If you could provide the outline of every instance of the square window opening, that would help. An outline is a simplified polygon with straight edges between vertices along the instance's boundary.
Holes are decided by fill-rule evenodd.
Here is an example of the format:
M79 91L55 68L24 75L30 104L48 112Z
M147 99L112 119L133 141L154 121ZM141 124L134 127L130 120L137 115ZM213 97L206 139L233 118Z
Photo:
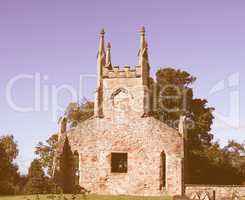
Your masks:
M111 172L114 173L127 173L128 163L128 154L126 153L111 153Z

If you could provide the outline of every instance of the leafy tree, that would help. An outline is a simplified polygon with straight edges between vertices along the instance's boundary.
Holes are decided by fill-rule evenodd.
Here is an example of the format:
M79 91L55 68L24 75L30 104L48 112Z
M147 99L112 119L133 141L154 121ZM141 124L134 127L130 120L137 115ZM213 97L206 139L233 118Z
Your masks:
M27 175L22 175L18 173L15 180L15 194L17 195L24 194L24 192L25 186L28 180Z
M206 184L241 184L245 179L245 159L240 155L245 153L245 149L244 144L240 144L230 140L226 147L222 148L220 146L217 142L212 142L213 136L211 133L211 126L214 118L212 113L214 108L208 106L208 103L206 99L202 99L194 98L191 86L194 82L197 79L187 72L170 68L157 70L158 106L154 113L155 117L166 123L174 128L178 128L179 118L182 114L187 117L186 123L187 131L187 138L185 145L187 149L186 155L188 166L188 177L185 177L185 182L189 183Z
M39 161L44 169L47 169L48 175L52 176L53 159L55 154L55 150L57 146L58 140L58 134L53 134L47 141L46 139L46 143L41 142L40 141L36 147L35 154L38 155L39 159Z
M178 122L180 115L185 114L186 116L190 103L190 99L192 99L192 89L187 86L194 82L195 78L186 72L181 71L170 68L165 68L167 69L162 69L158 70L156 74L156 78L158 94L158 107L154 111L155 117L173 127L176 128L178 127Z
M229 158L227 153L223 152L218 143L217 142L212 145L208 147L206 147L201 150L194 151L192 157L188 161L192 162L190 166L191 169L198 169L199 167L199 171L196 170L196 172L192 174L192 182L196 183L209 184L239 184L239 181L236 173L235 172L236 169L231 165Z
M239 154L245 155L245 144L239 143L234 140L229 140L228 143L224 148L225 151L228 151L237 155L241 155Z
M0 139L0 194L9 195L18 192L17 188L19 183L19 178L20 176L18 172L18 167L17 165L13 163L14 159L17 157L18 153L17 143L14 141L14 137L11 135L7 135L5 136L1 136Z
M13 166L10 160L8 155L3 147L4 146L0 146L0 194L3 195L13 194L14 190L13 182L11 179L13 171L14 171Z
M49 139L44 142L39 142L36 147L35 154L37 155L40 162L43 168L48 170L47 171L48 175L51 176L52 174L53 161L58 142L58 134L53 134ZM90 102L86 100L85 100L81 103L70 103L66 109L65 112L65 116L68 116L67 117L71 127L74 127L79 123L93 116L93 109L94 105L93 102Z
M56 180L58 184L62 189L64 193L72 193L75 185L75 165L73 154L71 150L71 149L68 138L66 137L64 142L63 149L63 150L58 160L59 160L59 170L56 172L56 176L54 176L58 179Z
M77 124L88 119L89 118L93 116L94 112L94 103L86 100L85 100L81 103L70 103L66 109L65 113L66 117L67 115L68 123L70 123L70 126L73 127L77 126Z
M212 112L214 109L212 107L208 107L207 100L203 99L195 99L193 96L193 91L191 87L190 87L194 82L197 79L191 75L187 72L170 68L165 68L157 71L156 75L158 91L158 106L154 113L155 117L175 128L179 127L178 126L180 115L185 115L187 118L187 123L189 139L188 147L192 149L193 148L198 148L201 144L210 145L214 135L210 134L213 117Z
M28 194L40 194L45 193L45 174L43 170L42 166L38 159L34 159L32 162L28 171L28 177L27 175L28 180L26 185L25 186L25 192Z
M234 140L229 140L227 145L222 149L224 153L228 154L228 158L232 167L236 169L236 174L238 175L237 182L240 184L245 184L245 143L239 143Z
M0 137L0 146L2 146L5 150L11 162L17 157L19 152L17 143L14 139L13 135L5 135Z
M53 134L49 139L44 142L39 142L36 147L35 153L38 157L38 158L44 169L47 169L48 175L51 176L52 174L53 161L55 153L56 148L58 143L58 134ZM69 123L71 127L74 127L79 123L93 116L94 112L93 107L94 109L94 103L86 100L82 103L70 103L66 109L65 113L65 117L66 115Z

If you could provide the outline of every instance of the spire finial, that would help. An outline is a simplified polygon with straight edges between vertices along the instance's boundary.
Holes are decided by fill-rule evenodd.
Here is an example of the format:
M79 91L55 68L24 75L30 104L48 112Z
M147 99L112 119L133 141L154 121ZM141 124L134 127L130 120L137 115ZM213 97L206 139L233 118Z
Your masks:
M111 49L111 45L110 42L108 42L107 47L107 49Z
M140 49L143 50L144 49L146 45L145 36L145 27L143 26L139 29L140 35Z
M141 34L142 35L146 34L145 33L145 28L146 27L142 26L139 31Z
M104 40L104 36L105 32L103 28L100 33L100 41L98 54L100 54L102 58L103 58L103 57L105 54L105 49Z
M111 56L111 51L110 53L111 45L109 41L107 45L106 60L106 66L108 69L112 69Z
M103 35L105 34L104 28L102 28L100 34Z

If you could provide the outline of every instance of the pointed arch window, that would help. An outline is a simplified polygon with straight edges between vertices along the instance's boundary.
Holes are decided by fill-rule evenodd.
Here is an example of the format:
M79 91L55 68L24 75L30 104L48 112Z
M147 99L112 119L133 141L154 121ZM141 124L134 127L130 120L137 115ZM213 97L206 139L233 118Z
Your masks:
M160 155L160 190L162 190L166 185L166 156L164 151L162 151Z
M75 178L75 184L77 184L78 186L79 182L79 175L80 177L79 168L79 155L77 151L75 151L74 154L74 164Z

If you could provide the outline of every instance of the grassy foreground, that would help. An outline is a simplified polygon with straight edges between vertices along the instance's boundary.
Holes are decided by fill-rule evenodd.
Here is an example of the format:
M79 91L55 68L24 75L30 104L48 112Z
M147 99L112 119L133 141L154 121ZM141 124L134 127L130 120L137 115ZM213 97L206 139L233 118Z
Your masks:
M116 196L98 195L88 195L84 197L83 195L77 195L76 198L76 200L171 200L171 198L167 197L145 197L127 196ZM0 200L28 200L26 199L33 200L37 200L37 196L35 195L33 196L0 196ZM40 195L40 200L52 200L52 198L50 198L50 195ZM72 200L71 195L64 195L68 200ZM54 200L58 200L58 194L56 199L55 197Z

